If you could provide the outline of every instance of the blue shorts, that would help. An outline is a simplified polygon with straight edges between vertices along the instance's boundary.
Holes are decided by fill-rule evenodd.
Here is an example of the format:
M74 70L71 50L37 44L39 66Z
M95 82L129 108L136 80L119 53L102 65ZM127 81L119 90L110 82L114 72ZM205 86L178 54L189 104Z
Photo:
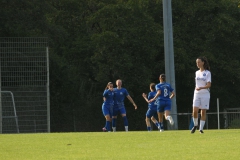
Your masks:
M146 113L146 117L149 118L151 118L153 115L155 119L157 116L157 110L152 110L149 108Z
M113 112L113 116L117 116L120 112L120 114L126 114L126 110L124 105L115 105L114 103Z
M104 116L109 115L111 118L113 114L113 106L111 105L103 104L102 107L102 111Z
M157 107L157 111L159 112L163 112L167 110L171 111L171 100L160 100Z

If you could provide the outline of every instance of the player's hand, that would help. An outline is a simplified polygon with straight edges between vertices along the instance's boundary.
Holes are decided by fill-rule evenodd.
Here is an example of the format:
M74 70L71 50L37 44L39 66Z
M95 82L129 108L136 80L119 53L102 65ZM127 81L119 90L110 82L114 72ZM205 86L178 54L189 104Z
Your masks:
M134 102L133 106L134 104L135 110L137 110L137 106Z
M196 87L197 92L198 91L202 89L200 87Z
M148 96L144 93L142 93L142 96L145 98Z
M150 103L154 101L155 100L151 99L148 101Z

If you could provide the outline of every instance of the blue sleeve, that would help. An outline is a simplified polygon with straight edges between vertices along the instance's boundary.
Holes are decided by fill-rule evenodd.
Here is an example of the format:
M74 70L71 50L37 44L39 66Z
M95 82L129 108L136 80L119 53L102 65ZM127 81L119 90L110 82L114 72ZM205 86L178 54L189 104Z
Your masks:
M109 90L105 90L103 94L103 97L106 97L108 94Z
M158 89L159 91L160 89L159 85L156 85L155 87L157 93Z
M125 96L127 97L129 94L127 90L125 88Z
M150 100L151 96L149 91L148 96L148 100Z
M148 100L152 99L153 97L153 96L150 91L148 94Z

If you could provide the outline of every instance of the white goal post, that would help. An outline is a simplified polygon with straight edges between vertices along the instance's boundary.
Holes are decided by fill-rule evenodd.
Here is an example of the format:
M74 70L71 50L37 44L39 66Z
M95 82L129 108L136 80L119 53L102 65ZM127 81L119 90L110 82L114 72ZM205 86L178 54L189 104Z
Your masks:
M15 101L14 100L14 96L12 92L10 91L0 91L0 133L19 133L18 119L16 111Z

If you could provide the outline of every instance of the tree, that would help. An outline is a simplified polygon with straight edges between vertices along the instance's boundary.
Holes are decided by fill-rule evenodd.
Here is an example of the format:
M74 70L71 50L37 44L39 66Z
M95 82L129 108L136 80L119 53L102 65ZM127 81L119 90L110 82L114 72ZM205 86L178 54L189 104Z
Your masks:
M191 111L191 104L194 85L194 73L197 69L195 66L195 59L200 56L205 55L209 61L212 73L212 79L210 111L216 112L216 99L220 97L220 111L227 107L234 107L238 105L237 96L240 88L235 85L239 82L239 54L236 54L240 48L239 35L240 28L239 17L239 10L237 7L237 1L223 1L225 0L217 1L212 1L206 2L196 0L198 1L174 1L173 6L174 41L175 47L176 79L177 83L176 84L178 91L185 91L178 94L177 99L178 106L185 106L189 103L188 107L180 108L177 111L184 112Z

